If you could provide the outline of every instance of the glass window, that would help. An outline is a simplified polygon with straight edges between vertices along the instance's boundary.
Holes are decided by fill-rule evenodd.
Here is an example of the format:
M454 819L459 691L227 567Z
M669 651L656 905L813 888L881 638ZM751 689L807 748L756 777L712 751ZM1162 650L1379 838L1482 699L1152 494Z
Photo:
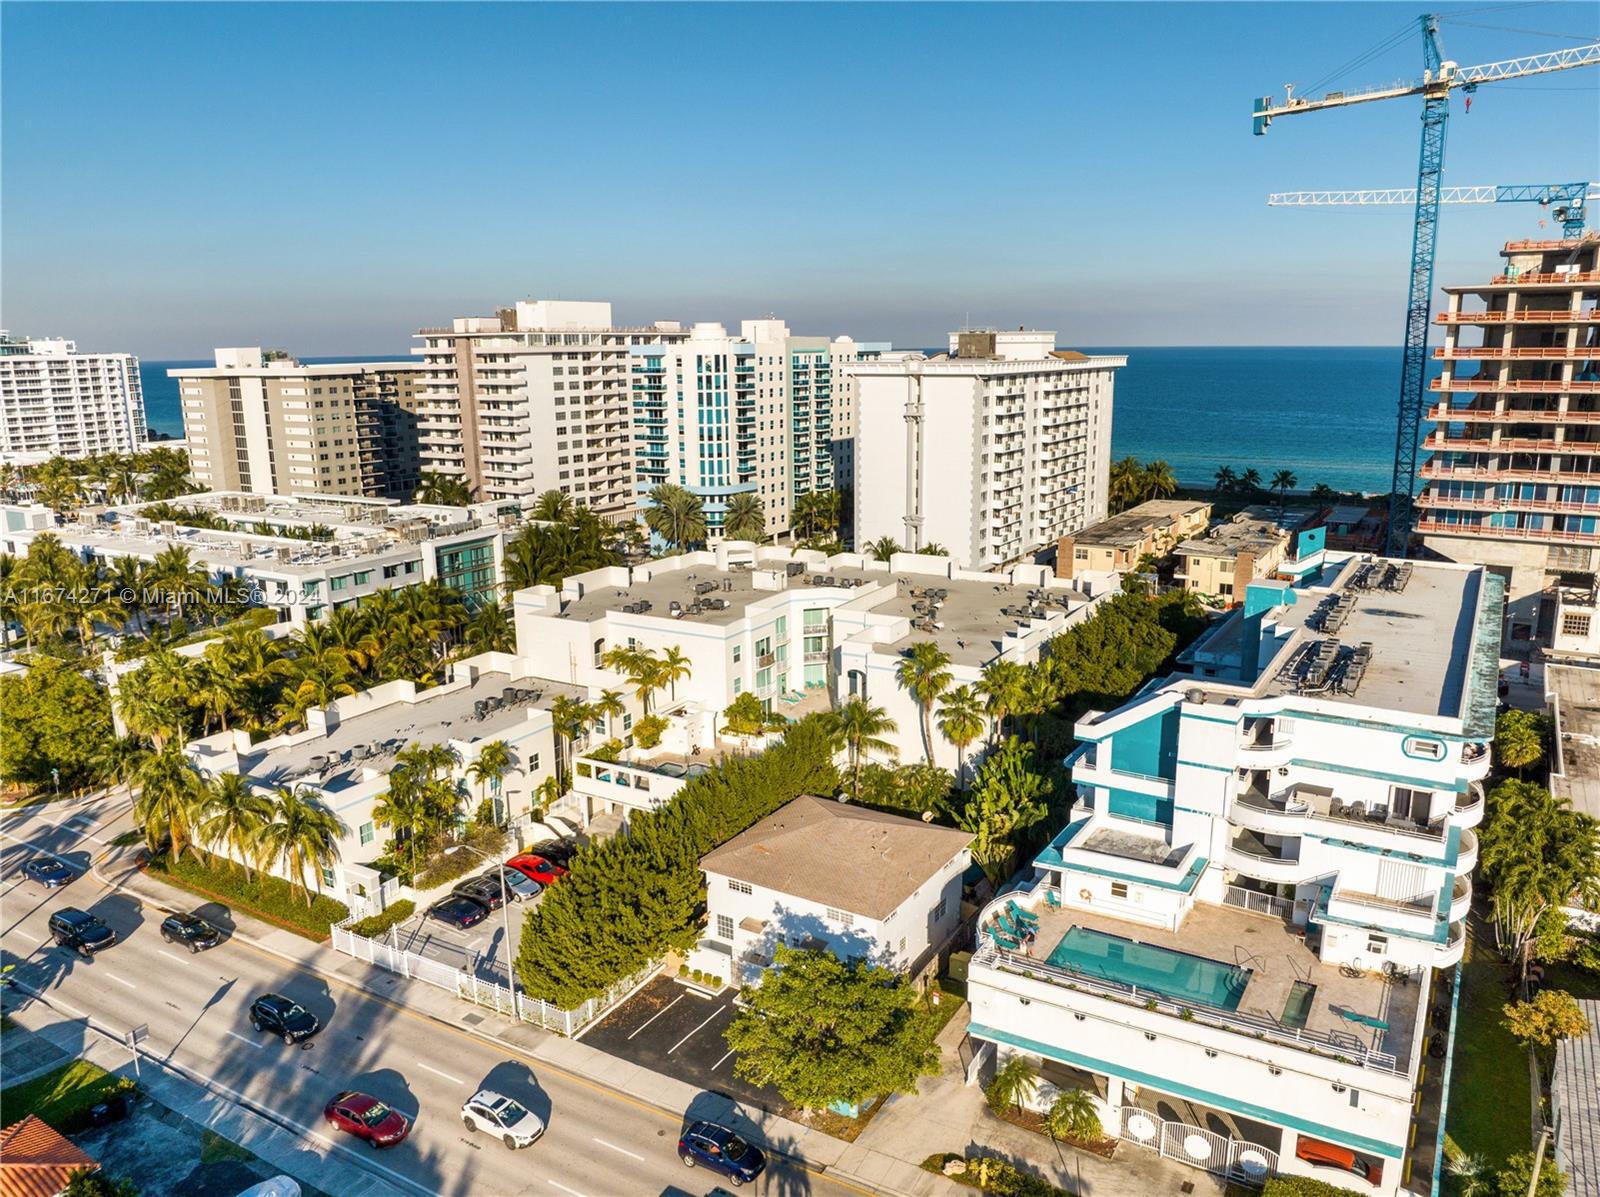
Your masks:
M330 581L330 589L335 592L344 590L347 586L350 580L348 575L334 576Z
M361 845L367 845L373 842L375 835L375 827L374 823L369 821L362 824L359 829L359 837Z
M1116 899L1126 899L1128 896L1128 886L1126 883L1113 881L1110 887L1111 896Z
M353 576L355 585L364 585L369 582L371 575L371 571L358 571Z
M836 922L845 927L849 927L853 926L853 916L851 913L832 908L826 908L826 917L831 921Z
M777 636L782 637L787 634L787 616L781 616L776 620L775 630Z
M747 895L751 895L753 892L752 886L747 882L730 878L728 880L728 888L733 891Z
M742 645L736 644L733 648L732 659L735 664L739 663L742 658Z
M720 914L716 916L718 938L729 941L733 940L734 928L731 916Z

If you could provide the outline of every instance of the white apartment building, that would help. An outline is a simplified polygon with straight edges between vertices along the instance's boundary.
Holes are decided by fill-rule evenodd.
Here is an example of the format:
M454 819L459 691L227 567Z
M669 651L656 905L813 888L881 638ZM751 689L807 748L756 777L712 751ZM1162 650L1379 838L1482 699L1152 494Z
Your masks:
M759 982L772 965L777 945L830 952L841 959L865 958L879 965L915 973L932 962L961 922L962 875L970 863L970 833L809 795L795 799L702 858L708 896L706 934L689 956L689 965L735 986Z
M531 587L513 595L518 650L532 675L592 689L629 690L626 680L601 661L609 647L633 643L659 653L676 646L690 661L690 675L656 698L657 710L676 708L714 723L739 694L754 693L766 708L794 717L835 706L857 695L884 709L898 726L890 737L901 760L923 760L919 707L897 681L896 670L905 652L916 642L933 641L950 654L953 684L973 683L994 659L1034 662L1050 639L1090 615L1098 599L1112 591L1112 579L1079 580L1077 586L1097 585L1093 596L1054 578L1046 566L1018 566L1005 575L961 571L947 558L899 554L886 564L854 553L833 556L725 540L712 549L626 567L605 568L566 579L561 587ZM935 731L932 736L934 763L957 769L957 750ZM640 806L647 795L618 790L617 805ZM618 770L618 786L638 781L625 770Z
M1433 1010L1452 995L1447 969L1462 959L1495 713L1498 655L1505 609L1504 579L1481 567L1322 556L1298 583L1251 582L1242 608L1217 624L1179 660L1184 669L1112 711L1084 716L1070 763L1079 800L1073 819L1035 859L1032 879L984 911L969 977L973 1039L1036 1061L1053 1088L1081 1088L1096 1097L1108 1134L1235 1179L1258 1184L1273 1172L1315 1176L1358 1191L1389 1195L1427 1182L1433 1134L1414 1137L1414 1120L1437 1113L1440 1064L1423 1071Z
M857 548L886 536L912 551L936 544L946 548L962 568L986 569L1016 561L1107 515L1114 371L1127 363L1125 357L1092 357L1056 349L1053 332L952 332L949 353L932 357L892 354L848 367L856 381L854 499L854 534Z
M422 370L415 362L303 364L282 351L254 347L216 348L214 367L169 369L168 375L178 383L191 474L198 483L213 491L241 491L263 494L324 493L410 500L420 481L417 396Z
M546 490L558 490L608 520L631 519L636 513L630 348L676 344L689 336L676 322L662 321L648 327L614 327L609 302L544 300L520 301L490 317L458 317L449 328L426 328L417 333L425 376L420 423L423 469L463 478L477 499L525 501Z
M138 360L133 354L79 352L74 341L55 338L16 338L0 329L0 463L18 466L37 464L55 456L83 458L110 453L130 454L142 448L148 437Z

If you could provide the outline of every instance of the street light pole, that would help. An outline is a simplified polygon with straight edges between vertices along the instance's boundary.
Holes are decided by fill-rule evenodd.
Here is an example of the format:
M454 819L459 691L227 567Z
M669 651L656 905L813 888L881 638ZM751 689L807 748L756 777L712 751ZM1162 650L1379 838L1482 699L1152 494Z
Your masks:
M512 961L508 914L510 902L510 891L505 882L504 871L505 866L487 854L467 844L458 844L446 849L445 854L448 855L464 849L494 864L497 869L496 879L501 889L501 904L507 973L507 985L511 1000L513 1018L519 1018L516 984Z

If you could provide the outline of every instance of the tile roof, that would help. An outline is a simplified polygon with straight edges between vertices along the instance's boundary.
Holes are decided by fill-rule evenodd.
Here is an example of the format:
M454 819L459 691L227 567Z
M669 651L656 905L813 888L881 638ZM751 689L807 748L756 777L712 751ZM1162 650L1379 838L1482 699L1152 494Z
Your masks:
M972 838L970 833L807 795L797 798L701 859L702 869L875 920L885 919L922 885L967 848Z
M57 1197L67 1186L73 1173L84 1169L96 1170L99 1166L97 1162L35 1115L31 1114L0 1131L0 1197Z

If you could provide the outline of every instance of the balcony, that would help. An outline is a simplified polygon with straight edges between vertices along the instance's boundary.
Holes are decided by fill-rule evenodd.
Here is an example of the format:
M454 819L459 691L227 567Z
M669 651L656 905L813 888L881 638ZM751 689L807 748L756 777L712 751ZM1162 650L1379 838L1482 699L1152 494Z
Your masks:
M1475 779L1469 783L1468 790L1458 796L1453 819L1454 825L1466 829L1474 828L1482 822L1485 810L1485 800L1483 787L1481 781Z
M1463 922L1470 911L1472 895L1472 884L1469 876L1457 876L1453 885L1448 919L1453 923Z
M1468 360L1491 361L1516 360L1584 360L1594 355L1596 350L1588 346L1580 345L1570 350L1564 347L1497 347L1483 346L1473 347L1435 348L1432 355L1435 360Z
M1528 423L1575 424L1600 424L1600 411L1569 408L1565 411L1554 408L1536 410L1510 408L1498 411L1493 408L1461 407L1441 403L1427 409L1426 418L1435 422L1484 423L1507 424Z
M1585 323L1600 321L1600 309L1562 308L1543 310L1519 310L1515 312L1496 311L1478 312L1444 312L1436 314L1435 323L1447 325L1500 324L1508 323L1539 324Z
M1476 537L1513 541L1534 541L1569 544L1591 545L1600 544L1600 534L1548 529L1505 527L1496 527L1484 524L1448 524L1433 520L1419 520L1415 526L1416 532L1423 534Z
M1262 719L1245 725L1244 735L1237 749L1241 765L1251 768L1264 768L1287 764L1292 757L1293 739L1288 734L1280 732L1272 719Z
M1479 437L1448 437L1436 431L1424 440L1423 447L1431 451L1454 452L1522 452L1542 454L1600 454L1600 441L1558 440L1551 438L1518 438L1502 437L1495 439Z
M1455 870L1459 874L1468 874L1475 870L1479 855L1478 839L1474 831L1463 829L1461 833Z
M1489 392L1549 394L1600 392L1600 380L1522 379L1503 380L1478 376L1447 379L1435 378L1429 384L1430 391L1477 393Z
M1464 920L1450 923L1446 946L1442 953L1435 957L1435 967L1445 968L1460 962L1463 958L1466 940L1466 924Z
M1226 851L1226 865L1240 873L1261 881L1296 883L1305 879L1305 869L1300 863L1300 838L1283 839L1278 843L1270 843L1268 839L1279 840L1278 836L1265 836L1243 829L1234 836Z
M1493 277L1490 281L1491 286L1522 286L1551 284L1562 285L1580 285L1600 282L1600 270L1586 272L1544 272L1504 273Z

